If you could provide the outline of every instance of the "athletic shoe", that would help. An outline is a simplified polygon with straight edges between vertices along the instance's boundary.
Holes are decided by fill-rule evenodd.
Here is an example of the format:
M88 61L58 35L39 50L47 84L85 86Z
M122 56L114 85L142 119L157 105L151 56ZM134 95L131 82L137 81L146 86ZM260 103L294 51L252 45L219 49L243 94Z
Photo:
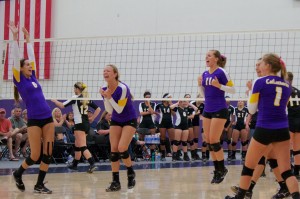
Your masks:
M227 173L228 173L228 169L226 168L225 168L221 171L217 171L218 173L218 175L216 175L215 182L213 183L217 184L221 183L224 179Z
M201 160L200 156L196 153L194 155L194 160L197 161Z
M212 172L214 173L213 178L211 182L211 184L215 184L217 178L218 180L219 176L219 172L215 170Z
M121 190L121 186L120 182L112 181L114 182L111 182L110 186L106 188L106 192L115 192Z
M43 185L47 183L43 183L42 185L35 185L34 187L34 191L35 193L48 194L52 194L52 190L50 190Z
M272 199L281 199L286 198L290 196L290 194L288 190L284 188L280 188L278 192L274 195L273 194Z
M188 155L184 155L183 160L186 161L190 161L190 159Z
M12 174L14 178L16 185L16 186L20 191L24 192L25 191L25 187L23 181L22 180L22 176L18 176L17 177L16 172L15 170Z
M68 168L72 170L76 170L77 172L78 168L79 167L72 165L74 164L71 164L67 166Z
M253 192L251 191L247 191L245 197L245 199L251 199L253 194ZM237 186L231 186L231 190L236 194L238 193L239 187Z
M97 168L98 167L94 165L90 165L88 171L87 169L87 173L93 173Z
M134 188L135 184L136 184L135 177L136 176L134 170L132 174L128 174L127 172L128 180L128 189L130 189Z

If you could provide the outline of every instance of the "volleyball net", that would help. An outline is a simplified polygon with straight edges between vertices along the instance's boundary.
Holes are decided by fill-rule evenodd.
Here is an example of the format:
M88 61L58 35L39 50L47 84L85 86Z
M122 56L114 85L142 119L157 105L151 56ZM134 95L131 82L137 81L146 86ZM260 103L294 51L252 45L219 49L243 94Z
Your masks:
M281 56L287 66L287 70L294 73L294 86L300 88L299 72L300 60L300 30L279 30L275 31L243 32L206 33L190 34L146 35L84 38L75 38L40 40L35 40L34 43L39 45L38 61L39 81L43 88L44 94L47 99L69 99L73 94L73 87L76 82L81 81L87 84L90 98L94 100L100 100L99 88L105 84L103 77L103 70L106 64L113 64L117 66L121 75L119 79L128 85L135 99L142 100L144 91L151 91L153 100L161 100L164 93L171 93L174 99L183 98L185 94L190 94L192 98L196 98L198 91L197 78L206 70L205 55L211 49L219 50L227 59L226 69L234 83L236 88L236 93L229 96L233 99L246 98L246 81L256 79L255 66L256 61L265 53L273 52ZM11 41L1 41L0 84L0 95L2 99L13 99L13 91L12 74L13 58ZM23 40L19 43L22 55L24 50ZM51 49L49 54L43 55L46 46ZM47 78L44 74L48 74Z

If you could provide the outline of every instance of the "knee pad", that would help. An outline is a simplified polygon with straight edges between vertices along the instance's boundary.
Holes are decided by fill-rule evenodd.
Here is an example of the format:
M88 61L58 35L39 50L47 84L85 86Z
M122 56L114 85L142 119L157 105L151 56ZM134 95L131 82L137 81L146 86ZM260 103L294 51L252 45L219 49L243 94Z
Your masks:
M208 143L207 146L209 151L213 151L213 149L211 145L211 144Z
M87 151L87 146L82 146L84 147L80 147L80 150L83 154L86 149Z
M74 150L78 152L78 151L82 151L80 149L80 147L76 147L75 145Z
M51 162L51 160L52 156L43 154L42 158L42 162L44 162L46 164L50 164Z
M194 145L194 144L193 140L192 140L188 141L188 142L190 146Z
M180 141L174 140L173 141L173 145L178 146L180 145Z
M129 154L127 150L123 152L120 152L120 154L119 152L120 158L125 159L127 159L129 156Z
M166 144L166 140L160 140L160 144L161 146L165 146Z
M241 142L241 144L242 146L246 146L248 144L248 140L247 140L243 142Z
M265 162L266 164L265 159L265 158L266 157L262 156L258 163L260 165L264 165L265 167Z
M198 144L198 140L200 140L198 138L194 138L193 141L194 143Z
M169 143L172 145L174 145L174 140L173 140Z
M220 140L220 145L223 145L223 140Z
M298 151L293 151L293 156L299 155L300 154L300 150Z
M213 143L215 144L210 144L211 147L214 152L216 152L220 151L222 147L221 147L220 143Z
M277 160L275 159L268 159L269 164L272 169L274 169L278 167Z
M31 157L27 157L25 161L28 166L34 165L33 164L37 161L32 160Z
M244 176L253 176L254 169L251 169L244 165L242 171L241 175Z
M237 143L233 141L231 144L232 146L236 146L237 144Z
M289 177L294 176L291 170L286 170L288 171L283 172L281 175L284 181L286 181Z
M187 142L185 141L181 141L182 146L187 146Z
M226 140L227 145L230 145L231 144L231 140Z
M111 162L115 162L119 161L120 157L119 153L117 152L111 152L110 157Z
M207 143L205 141L202 143L202 147L207 147Z

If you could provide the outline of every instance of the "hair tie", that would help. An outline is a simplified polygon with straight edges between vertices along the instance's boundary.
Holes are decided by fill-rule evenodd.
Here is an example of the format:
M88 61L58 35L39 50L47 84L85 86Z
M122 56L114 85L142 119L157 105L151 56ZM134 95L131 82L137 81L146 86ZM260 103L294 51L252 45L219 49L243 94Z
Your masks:
M280 56L279 60L282 67L282 68L286 68L286 64L285 63Z
M221 56L222 61L226 60L226 56L222 55Z
M87 87L87 85L83 83L82 84L82 89L88 88Z

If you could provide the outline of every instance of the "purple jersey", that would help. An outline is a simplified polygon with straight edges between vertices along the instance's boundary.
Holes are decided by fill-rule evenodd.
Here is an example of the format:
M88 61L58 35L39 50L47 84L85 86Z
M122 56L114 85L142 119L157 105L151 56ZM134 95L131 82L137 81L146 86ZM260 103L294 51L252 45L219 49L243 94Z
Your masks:
M14 42L14 58L13 77L13 81L19 92L25 104L27 109L28 119L44 119L52 117L51 110L44 97L41 86L37 80L35 74L35 61L33 49L32 45L29 42L27 45L27 50L30 63L32 67L32 75L27 79L20 71L20 64L19 51L17 42Z
M277 76L266 76L256 80L253 84L252 94L250 99L250 103L254 102L258 100L258 110L259 110L256 127L271 129L275 129L288 128L288 122L286 108L287 110L287 104L289 100L291 93L291 86L281 78Z
M136 112L134 108L132 100L131 93L127 85L120 81L116 89L112 95L111 99L104 99L105 107L106 111L111 112L112 114L112 120L116 121L117 122L127 122L134 119L137 119ZM107 87L102 87L103 91L107 89Z
M224 69L219 67L211 74L210 74L208 70L203 73L202 78L202 86L204 87L205 97L205 104L204 111L207 112L215 112L219 111L223 109L227 109L227 106L225 98L225 92L216 87L212 86L212 80L214 80L216 76L220 84L227 86L233 86L233 84L228 74Z

